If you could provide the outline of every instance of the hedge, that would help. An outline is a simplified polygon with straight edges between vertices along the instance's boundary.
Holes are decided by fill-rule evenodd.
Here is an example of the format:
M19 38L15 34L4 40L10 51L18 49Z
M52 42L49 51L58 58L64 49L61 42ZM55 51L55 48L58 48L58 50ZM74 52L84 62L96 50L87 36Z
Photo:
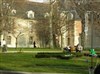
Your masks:
M34 56L37 58L56 58L65 59L69 59L73 57L72 55L63 53L38 53Z

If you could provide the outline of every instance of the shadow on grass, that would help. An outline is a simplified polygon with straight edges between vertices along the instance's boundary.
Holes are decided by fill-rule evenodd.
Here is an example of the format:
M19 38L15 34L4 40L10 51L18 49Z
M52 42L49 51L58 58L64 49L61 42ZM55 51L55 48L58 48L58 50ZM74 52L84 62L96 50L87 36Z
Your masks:
M37 68L39 72L39 68L41 72L42 70L40 69L43 69L43 71L46 69L50 69L50 71L61 73L61 72L66 73L75 73L84 74L88 74L88 69L85 68L87 67L84 67L72 64L65 65L59 64L60 65L56 64L58 65L54 64L32 64L28 65L24 65L24 67L30 68L29 67L33 68Z

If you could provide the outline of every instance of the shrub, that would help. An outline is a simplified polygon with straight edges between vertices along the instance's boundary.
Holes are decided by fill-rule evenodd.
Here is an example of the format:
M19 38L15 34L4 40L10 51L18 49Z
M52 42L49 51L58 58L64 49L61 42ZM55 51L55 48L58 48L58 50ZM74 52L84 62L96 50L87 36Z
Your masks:
M84 56L88 56L90 57L92 56L88 53L84 53ZM100 53L99 55L98 53L96 57L100 58Z
M62 55L58 58L63 59L70 59L74 56L72 55Z
M72 58L72 55L63 53L38 53L34 56L37 58L57 58L64 59L68 59Z
M42 57L46 58L50 58L50 55L44 54L36 54L35 57L38 58L44 58Z

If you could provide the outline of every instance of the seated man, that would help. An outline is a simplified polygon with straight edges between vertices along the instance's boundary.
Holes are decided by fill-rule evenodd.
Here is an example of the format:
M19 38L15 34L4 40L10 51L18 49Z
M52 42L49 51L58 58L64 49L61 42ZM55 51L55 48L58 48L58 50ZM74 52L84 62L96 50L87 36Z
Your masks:
M70 46L66 46L68 47L63 48L64 51L71 52L71 50Z
M81 51L82 53L83 48L80 44L78 47L80 53Z

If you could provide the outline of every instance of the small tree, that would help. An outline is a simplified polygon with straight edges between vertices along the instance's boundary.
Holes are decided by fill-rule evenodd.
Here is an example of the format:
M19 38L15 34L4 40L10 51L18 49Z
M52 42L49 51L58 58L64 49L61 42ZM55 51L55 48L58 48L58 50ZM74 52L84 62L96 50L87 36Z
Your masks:
M12 10L14 14L13 17L14 15L14 17L19 17L19 15L21 18L22 14L20 15L18 12L18 15L16 16L15 15L16 12L15 9L18 9L18 11L23 9L24 12L24 10L23 5L25 7L26 4L24 3L27 3L27 0L20 0L22 1L18 0L0 0L0 31L1 33L6 32L10 32L12 29L12 17L11 19L12 15ZM4 35L5 37L5 34Z
M25 35L23 34L28 33L29 35L30 29L31 27L27 25L27 22L26 24L27 21L25 23L21 24L20 25L18 21L16 22L17 21L12 21L14 22L12 26L13 29L10 31L13 36L16 40L15 46L16 44L16 50L17 48L18 43L18 39L21 35ZM21 19L17 19L15 20L19 20L23 22L26 20ZM24 24L24 25L23 26L23 24ZM30 25L30 24L29 23L29 25Z

